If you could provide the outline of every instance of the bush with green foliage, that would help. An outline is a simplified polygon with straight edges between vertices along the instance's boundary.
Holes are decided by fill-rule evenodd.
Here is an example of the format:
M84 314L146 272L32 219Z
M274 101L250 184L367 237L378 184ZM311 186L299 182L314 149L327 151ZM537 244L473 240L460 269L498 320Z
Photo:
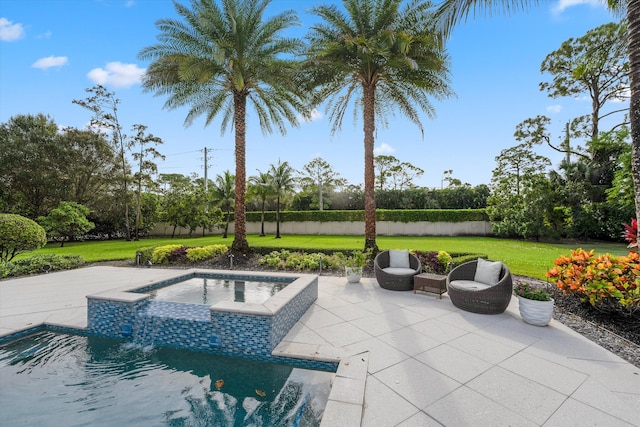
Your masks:
M77 255L65 255L43 254L20 259L16 261L6 262L0 261L0 278L12 277L43 273L47 271L57 271L77 268L83 265L84 261L82 257Z
M448 272L449 267L449 263L453 262L453 258L447 251L430 251L426 252L418 250L412 250L411 252L419 259L425 272L439 274L444 274Z
M13 214L0 214L0 261L10 261L19 253L38 249L46 244L46 234L44 229L34 221L19 215Z
M38 220L50 237L60 238L62 248L65 240L72 240L79 236L83 235L95 227L95 224L86 218L90 212L89 208L75 202L61 201L58 206L54 209L45 217L39 217Z
M180 252L180 254L183 250L186 259L186 246L179 244L174 244L170 245L159 246L154 249L152 255L152 262L155 264L166 264L171 261L175 261L174 257Z
M148 247L138 248L136 252L136 253L141 255L140 256L139 262L142 264L146 263L150 261L153 262L153 253L156 248L155 246L151 247Z
M198 262L217 257L227 252L229 248L225 245L217 244L215 245L211 245L199 247L189 248L186 251L186 256L188 261L193 262Z
M275 269L284 270L295 270L299 271L310 270L319 270L321 262L323 270L340 270L348 263L348 256L341 252L336 252L332 254L318 253L307 253L291 251L284 249L280 251L274 251L262 257L259 261L260 264L268 266Z

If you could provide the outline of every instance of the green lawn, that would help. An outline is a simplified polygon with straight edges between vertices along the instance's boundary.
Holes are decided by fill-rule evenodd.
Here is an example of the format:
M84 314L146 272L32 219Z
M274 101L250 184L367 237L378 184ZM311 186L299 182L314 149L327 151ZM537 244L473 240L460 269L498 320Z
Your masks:
M625 244L618 243L550 244L484 237L432 237L378 236L377 241L380 250L406 248L426 251L433 250L444 250L450 252L486 253L492 260L501 260L510 267L511 271L515 274L545 279L545 272L553 266L553 262L558 256L578 247L588 250L594 249L599 253L608 253L623 255L628 253ZM59 244L50 244L39 250L19 256L24 257L35 254L72 254L81 255L87 262L134 259L136 250L141 247L171 244L183 244L189 246L199 246L213 244L231 244L234 236L224 239L219 236L189 238L185 237L145 239L136 242L116 241L104 241L67 243L61 248ZM248 235L249 245L256 247L303 248L312 251L319 249L339 249L348 250L361 249L364 245L363 236L286 235L277 240L272 236L260 237L256 235Z

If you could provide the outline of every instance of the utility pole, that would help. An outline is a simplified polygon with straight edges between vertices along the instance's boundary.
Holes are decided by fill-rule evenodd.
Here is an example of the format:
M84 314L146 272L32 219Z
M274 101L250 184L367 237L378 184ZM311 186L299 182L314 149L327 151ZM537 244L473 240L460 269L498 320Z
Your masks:
M205 194L208 195L208 162L207 147L204 147L204 182Z
M569 126L569 122L567 122L565 128L565 140L564 144L565 154L565 161L568 166L571 162L571 146L570 141Z
M203 151L204 155L203 159L204 161L204 180L205 200L205 211L208 212L208 151L209 151L207 147L204 147Z

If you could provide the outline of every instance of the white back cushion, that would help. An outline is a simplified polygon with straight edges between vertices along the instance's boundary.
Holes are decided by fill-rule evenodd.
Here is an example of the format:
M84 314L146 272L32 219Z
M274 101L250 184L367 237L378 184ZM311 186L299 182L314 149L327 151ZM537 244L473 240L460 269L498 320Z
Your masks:
M477 264L474 281L482 283L489 285L494 285L498 283L502 266L502 262L492 262L479 258Z
M408 250L389 250L389 257L390 261L389 263L389 267L398 268L410 268L409 255Z

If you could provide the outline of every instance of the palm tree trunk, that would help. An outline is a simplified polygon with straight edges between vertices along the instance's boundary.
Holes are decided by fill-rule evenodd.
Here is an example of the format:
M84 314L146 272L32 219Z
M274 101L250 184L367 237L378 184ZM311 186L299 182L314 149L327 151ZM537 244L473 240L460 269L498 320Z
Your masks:
M228 231L230 220L230 208L231 207L227 206L227 210L226 221L225 227L223 235L223 238L227 238L228 236Z
M261 214L261 231L260 236L263 237L265 236L264 227L264 220L265 206L265 202L264 197L262 201Z
M628 35L629 39L630 79L630 90L631 94L630 105L630 121L632 145L632 174L634 186L636 213L636 218L640 218L640 0L629 0L627 7Z
M364 191L365 213L365 250L371 249L375 253L379 252L376 242L376 215L375 192L374 187L375 183L374 160L374 147L375 113L374 109L375 101L375 85L370 83L363 83L364 111L363 115L364 131Z
M246 93L234 93L234 100L235 140L235 156L236 160L235 183L235 203L234 226L234 240L231 247L234 252L247 253L249 246L246 236L246 220L245 207L246 183Z

